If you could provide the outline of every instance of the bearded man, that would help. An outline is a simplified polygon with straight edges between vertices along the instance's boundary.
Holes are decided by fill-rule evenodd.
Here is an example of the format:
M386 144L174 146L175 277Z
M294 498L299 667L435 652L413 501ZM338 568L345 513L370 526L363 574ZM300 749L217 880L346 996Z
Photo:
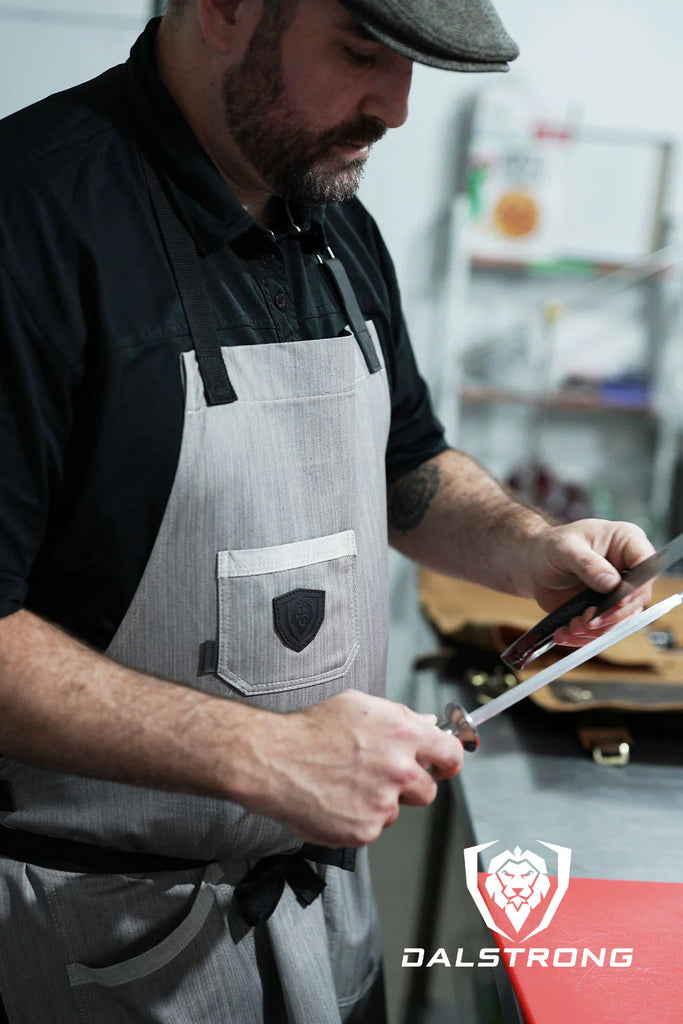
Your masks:
M629 525L591 521L560 529L515 503L474 462L447 446L411 353L392 265L375 223L354 197L370 147L405 120L413 60L459 71L504 70L517 51L486 0L176 0L163 19L151 22L123 66L6 119L0 128L2 233L0 248L2 487L0 502L0 993L9 1024L116 1024L200 1021L204 1024L367 1024L384 1021L379 945L365 849L397 817L400 803L426 805L461 765L462 746L427 717L385 699L387 541L424 565L557 605L586 583L605 591L652 550L643 533ZM579 620L556 639L579 644L595 631ZM631 610L623 606L597 623L599 630Z

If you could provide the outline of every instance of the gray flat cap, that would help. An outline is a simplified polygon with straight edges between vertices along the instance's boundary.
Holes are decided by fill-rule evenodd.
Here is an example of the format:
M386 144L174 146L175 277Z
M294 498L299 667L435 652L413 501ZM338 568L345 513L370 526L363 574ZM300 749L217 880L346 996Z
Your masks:
M519 55L518 47L508 34L489 0L341 0L343 5L373 37L379 40L401 55L418 62L443 69L468 72L508 71L508 63Z

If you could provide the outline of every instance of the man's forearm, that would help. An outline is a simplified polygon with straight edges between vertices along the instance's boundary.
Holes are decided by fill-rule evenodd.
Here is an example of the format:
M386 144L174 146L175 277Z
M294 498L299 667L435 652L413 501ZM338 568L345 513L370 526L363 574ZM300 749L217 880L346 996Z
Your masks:
M473 459L456 450L448 450L404 476L389 489L388 517L390 544L420 564L444 574L460 577L512 593L527 595L529 591L525 559L525 544L530 538L546 529L548 524L538 513L512 500L503 488Z
M238 799L249 789L243 769L249 760L239 754L246 723L269 713L249 709L235 702L223 701L194 690L130 670L93 651L30 612L20 611L0 621L0 750L8 756L54 770L176 791Z
M436 719L415 713L397 703L349 690L298 713L280 714L202 693L190 687L148 676L124 667L85 646L29 612L21 611L0 620L0 751L5 755L51 770L167 790L228 799L274 819L304 840L336 846L354 846L371 842L398 814L399 802L423 805L434 799L436 779L455 775L463 756L459 742L436 727ZM433 776L422 767L431 764Z

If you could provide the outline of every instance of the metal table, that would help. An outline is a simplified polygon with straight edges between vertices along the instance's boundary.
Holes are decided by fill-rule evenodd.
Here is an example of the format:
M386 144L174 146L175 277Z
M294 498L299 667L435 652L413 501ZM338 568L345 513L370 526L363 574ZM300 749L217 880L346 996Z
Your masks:
M634 739L630 763L621 767L600 767L579 747L571 714L549 715L528 700L482 726L479 752L465 756L465 767L457 778L441 786L432 814L415 945L429 950L435 948L447 869L452 868L457 892L456 899L463 918L461 934L485 936L484 947L493 944L465 888L461 848L500 839L510 848L517 845L524 849L539 839L573 849L571 877L683 883L683 865L680 855L683 839L683 715L643 715L626 717ZM407 1024L429 1020L428 971L413 971L404 1019ZM495 976L500 1021L517 1023L522 1019L503 970ZM472 691L452 681L438 681L435 674L430 681L438 707L453 699L472 706ZM491 1012L491 992L483 991L481 977L472 979L476 990L470 993L471 1020L496 1019ZM488 1008L481 1018L475 1015L483 999Z

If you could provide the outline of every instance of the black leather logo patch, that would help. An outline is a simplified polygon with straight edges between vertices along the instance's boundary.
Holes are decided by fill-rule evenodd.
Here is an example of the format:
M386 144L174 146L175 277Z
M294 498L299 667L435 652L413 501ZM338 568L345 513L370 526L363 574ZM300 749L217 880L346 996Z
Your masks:
M325 591L319 590L297 588L273 599L274 627L279 638L286 647L298 653L310 644L317 634L323 622L325 613Z

